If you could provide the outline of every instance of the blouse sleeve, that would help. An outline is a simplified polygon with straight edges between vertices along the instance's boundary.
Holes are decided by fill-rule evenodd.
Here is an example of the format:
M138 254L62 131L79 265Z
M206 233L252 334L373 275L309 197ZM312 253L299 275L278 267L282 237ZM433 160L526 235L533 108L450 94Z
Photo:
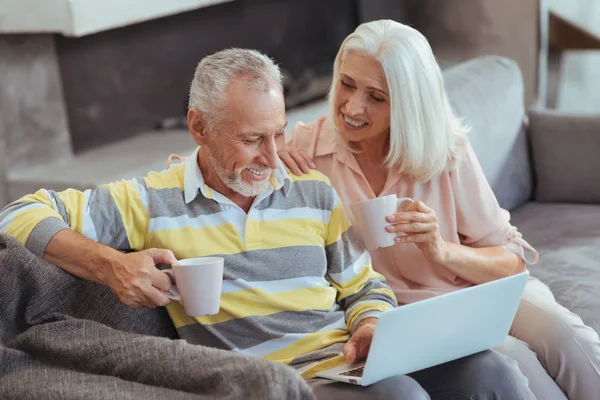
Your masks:
M455 203L458 233L462 244L473 247L484 247L499 246L518 255L528 264L535 264L539 260L538 252L525 240L515 226L510 224L510 213L506 210L501 208L485 176L471 145L467 142L465 146L465 151L455 167L450 174ZM527 250L533 257L527 257L525 253Z

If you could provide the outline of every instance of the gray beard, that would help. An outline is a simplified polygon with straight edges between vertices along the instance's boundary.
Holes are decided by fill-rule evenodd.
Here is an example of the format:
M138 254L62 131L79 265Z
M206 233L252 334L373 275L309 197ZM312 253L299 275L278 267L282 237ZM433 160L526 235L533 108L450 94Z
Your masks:
M209 150L208 157L211 164L218 176L227 187L235 192L240 194L245 197L256 197L270 186L270 183L268 179L264 181L249 183L243 181L242 176L242 170L228 172L218 161Z

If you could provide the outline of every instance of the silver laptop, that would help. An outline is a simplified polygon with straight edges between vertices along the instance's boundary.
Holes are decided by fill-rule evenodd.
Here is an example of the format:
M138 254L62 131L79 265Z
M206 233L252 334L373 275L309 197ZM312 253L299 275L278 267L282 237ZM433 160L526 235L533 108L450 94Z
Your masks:
M502 344L505 340L515 315L529 275L526 271L516 275L445 294L432 298L402 306L381 314L366 361L347 364L317 373L318 377L359 385L366 386L392 376L407 374L486 350Z

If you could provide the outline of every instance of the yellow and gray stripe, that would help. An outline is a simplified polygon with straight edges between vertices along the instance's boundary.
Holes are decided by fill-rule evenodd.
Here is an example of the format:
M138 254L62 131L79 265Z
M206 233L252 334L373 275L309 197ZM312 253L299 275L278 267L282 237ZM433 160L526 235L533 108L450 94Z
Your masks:
M330 357L338 355L342 345L363 318L374 316L395 306L395 298L381 276L373 271L369 254L360 245L345 214L342 203L325 176L315 171L297 178L277 169L272 176L273 188L245 215L224 197L206 186L197 167L188 163L140 178L117 182L82 192L71 190L60 192L41 190L10 205L0 213L0 230L14 236L38 255L42 255L51 236L63 229L74 229L89 238L119 249L170 248L179 259L212 255L226 258L220 312L216 315L193 318L187 316L179 303L169 304L168 311L181 336L189 342L214 346L290 364L302 369L309 376Z

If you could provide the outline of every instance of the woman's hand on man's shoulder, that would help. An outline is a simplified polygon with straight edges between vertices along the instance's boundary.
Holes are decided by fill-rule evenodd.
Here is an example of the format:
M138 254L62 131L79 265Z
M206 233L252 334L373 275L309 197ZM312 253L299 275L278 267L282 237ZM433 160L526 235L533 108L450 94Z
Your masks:
M280 158L289 171L290 171L296 175L309 174L311 168L315 170L316 166L312 160L302 151L298 149L291 147L286 147L285 149L278 152Z

